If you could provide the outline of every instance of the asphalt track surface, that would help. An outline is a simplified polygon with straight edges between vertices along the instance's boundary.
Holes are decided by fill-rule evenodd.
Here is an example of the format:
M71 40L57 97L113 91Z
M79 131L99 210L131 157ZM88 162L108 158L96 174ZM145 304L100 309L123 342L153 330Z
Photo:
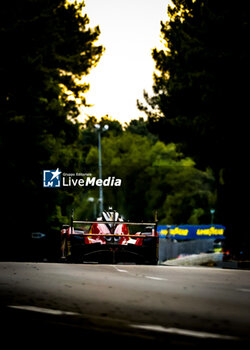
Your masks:
M131 349L164 347L172 349L199 349L203 346L221 346L228 349L250 345L250 271L230 270L216 268L192 267L117 265L6 262L0 262L0 284L1 340L6 342L6 348L15 346L29 348L44 348L54 346L58 349L67 347L74 348L84 347L90 349L108 347L113 349L130 347Z

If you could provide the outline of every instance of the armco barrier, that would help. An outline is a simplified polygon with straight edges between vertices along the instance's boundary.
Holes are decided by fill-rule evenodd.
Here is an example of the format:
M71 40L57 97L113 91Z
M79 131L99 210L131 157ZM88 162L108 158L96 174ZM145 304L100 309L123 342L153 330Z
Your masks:
M181 254L194 254L205 253L212 250L214 241L213 239L201 239L186 241L178 242L174 240L164 238L160 238L159 241L159 262L163 262L163 261L176 258Z

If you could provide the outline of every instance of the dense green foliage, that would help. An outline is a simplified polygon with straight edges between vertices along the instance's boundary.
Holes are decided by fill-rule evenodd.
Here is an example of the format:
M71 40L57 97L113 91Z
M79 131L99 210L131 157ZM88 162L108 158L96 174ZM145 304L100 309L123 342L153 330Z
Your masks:
M142 120L132 120L123 131L117 131L117 121L112 122L104 118L100 124L110 124L109 132L103 132L102 139L102 154L103 178L113 176L122 180L121 188L113 187L104 188L104 202L106 209L110 204L127 218L137 220L153 219L155 210L161 222L174 224L179 223L195 223L210 222L209 208L215 204L214 179L210 171L201 171L196 168L194 162L178 151L175 144L165 144L148 132L147 123ZM86 167L93 175L98 177L98 152L96 140L94 145L89 145L85 161ZM98 188L84 193L82 197L83 208L81 213L78 208L78 215L90 215L87 207L93 210L87 201L89 196L98 199ZM93 140L96 136L96 132L92 129ZM88 128L82 133L91 132Z
M3 205L1 211L4 220L5 228L12 223L13 231L21 233L31 230L45 230L48 226L57 228L61 215L61 208L73 201L72 194L60 191L45 191L42 187L42 169L70 168L79 169L82 157L77 145L79 133L79 127L75 120L79 113L77 102L68 96L71 95L85 102L83 93L88 89L88 85L79 83L80 78L89 73L91 67L96 65L102 54L104 48L95 44L100 32L98 27L90 29L88 16L82 14L83 5L66 5L64 0L23 0L21 1L6 1L1 4L0 19L0 39L1 45L0 68L1 81L0 94L0 123L1 133L0 146L3 166L2 181L7 185L2 196Z
M249 52L247 41L249 30L249 15L242 1L236 3L225 0L218 1L208 0L173 0L174 6L167 9L171 20L161 24L161 34L164 44L164 48L160 50L154 49L152 55L155 61L156 71L154 75L154 96L149 96L145 92L146 105L140 102L139 107L147 113L151 130L158 135L165 143L174 142L180 144L183 152L194 159L199 169L212 168L215 177L218 196L216 211L216 221L224 224L227 228L227 235L233 239L235 245L247 246L249 241L246 231L246 205L243 199L243 194L246 189L246 171L243 167L247 154L247 139L246 135L247 125L246 111L248 110L247 83L247 78L249 70Z

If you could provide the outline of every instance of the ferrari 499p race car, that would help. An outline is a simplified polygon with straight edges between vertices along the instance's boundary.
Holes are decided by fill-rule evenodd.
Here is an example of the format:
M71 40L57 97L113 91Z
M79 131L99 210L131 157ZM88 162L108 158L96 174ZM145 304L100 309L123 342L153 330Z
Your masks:
M108 211L104 211L101 216L95 221L82 221L74 220L73 214L71 220L71 225L63 225L61 232L61 244L62 258L72 262L87 262L110 263L126 263L149 264L154 265L158 263L158 250L159 240L157 232L157 222L149 223L140 222L142 223L124 221L117 212L111 209Z

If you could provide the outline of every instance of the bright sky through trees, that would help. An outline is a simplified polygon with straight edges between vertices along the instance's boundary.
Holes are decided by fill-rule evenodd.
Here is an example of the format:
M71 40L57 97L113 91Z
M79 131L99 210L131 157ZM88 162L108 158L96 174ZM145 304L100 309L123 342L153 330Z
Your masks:
M136 108L136 99L143 100L143 90L150 92L152 88L152 79L154 68L154 62L151 56L151 50L155 47L159 47L160 43L160 20L166 21L167 17L167 8L171 1L169 0L85 0L85 10L90 20L90 27L100 26L101 34L98 43L105 47L105 51L97 67L93 69L87 79L90 84L90 90L86 95L87 103L94 106L88 108L82 107L81 121L88 115L95 116L99 119L107 114L111 117L118 120L122 123L145 115Z

